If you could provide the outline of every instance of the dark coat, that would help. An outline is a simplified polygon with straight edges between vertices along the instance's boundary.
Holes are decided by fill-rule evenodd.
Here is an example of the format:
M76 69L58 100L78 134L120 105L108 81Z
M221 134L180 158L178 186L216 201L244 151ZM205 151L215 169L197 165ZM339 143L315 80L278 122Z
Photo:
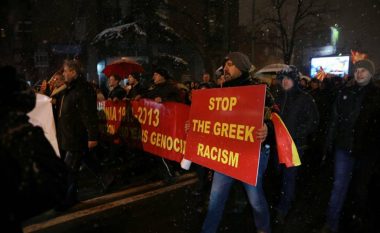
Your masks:
M307 136L316 130L319 122L319 116L318 109L314 100L312 96L306 92L299 89L298 86L294 86L293 88L288 91L282 92L275 100L276 104L279 108L279 114L293 139L297 147L300 148L306 145Z
M346 203L349 203L347 208L350 213L354 213L359 219L363 219L366 221L361 222L357 232L377 232L377 225L375 217L379 210L379 203L378 198L380 194L379 189L380 167L380 154L379 150L380 134L380 89L371 83L367 88L360 107L360 112L355 123L353 134L353 139L352 154L355 158L355 167L352 174L352 179ZM372 225L371 230L367 227Z
M45 137L41 128L30 124L26 115L19 112L12 112L0 117L2 123L0 127L0 172L3 179L2 186L2 199L0 216L2 228L9 232L21 232L21 222L54 207L64 198L67 189L66 180L67 173L65 164L56 155L53 148Z
M331 121L329 125L329 129L327 137L327 142L326 144L330 151L333 146L334 146L340 149L343 149L347 151L351 151L353 146L355 127L359 115L363 106L363 101L368 91L372 88L373 84L369 84L363 88L357 85L346 87L339 91L338 95L333 105L332 112Z
M85 151L88 147L88 141L96 141L98 138L98 123L97 110L96 93L92 86L81 77L79 77L72 81L65 91L62 98L61 107L58 116L58 137L61 148L66 151Z
M125 96L126 98L126 91L119 85L118 85L113 89L112 89L108 96L109 99L114 100L112 99L117 98L118 100L122 100Z
M131 88L126 96L129 99L133 99L137 96L142 94L143 92L143 88L141 84L139 83L136 84L136 85Z
M181 102L180 93L179 95L179 90L175 85L175 84L169 81L165 81L165 82L159 84L155 84L142 95L142 98L155 99L156 97L160 97L161 98L163 102L168 101L170 101Z
M380 158L380 151L378 147L380 140L380 88L370 84L365 96L363 97L363 101L361 105L360 112L355 124L354 134L353 151L353 155L363 157L365 156L374 157Z

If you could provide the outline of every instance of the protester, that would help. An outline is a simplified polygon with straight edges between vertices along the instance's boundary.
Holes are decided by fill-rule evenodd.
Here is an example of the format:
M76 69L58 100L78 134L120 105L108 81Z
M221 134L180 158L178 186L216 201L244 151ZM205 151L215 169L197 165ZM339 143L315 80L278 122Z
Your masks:
M141 98L146 98L151 99L158 103L162 103L168 101L182 102L181 101L179 90L175 84L172 79L173 79L169 72L163 68L158 68L154 71L152 79L154 83L148 90L141 95ZM174 177L176 176L176 172L179 168L178 164L174 164L174 162L161 158L162 163L164 167L162 168L166 171L162 171L163 177L165 181L169 183L174 181ZM135 98L140 98L140 95Z
M58 137L60 146L64 152L65 162L69 171L68 178L68 188L66 197L61 204L55 209L60 210L65 210L78 202L77 196L78 182L78 174L80 165L85 158L89 167L93 169L95 174L103 186L107 186L110 182L110 178L104 176L100 176L100 165L95 161L94 154L90 153L94 150L98 143L98 126L97 109L96 94L91 84L86 81L82 74L80 62L76 60L66 60L63 65L63 73L67 87L64 92L58 117Z
M36 98L35 94L29 87L26 82L17 75L15 68L9 66L0 68L0 103L1 107L0 116L0 166L1 164L0 174L2 178L2 193L0 219L2 230L8 232L22 232L21 222L54 207L64 197L66 189L66 175L67 171L65 165L57 156L54 150L44 135L43 131L40 127L36 127L29 123L27 113L34 109Z
M204 72L202 76L202 80L200 84L206 84L213 87L215 86L215 84L211 78L210 74L208 72Z
M316 78L313 78L310 82L310 87L309 94L313 96L314 100L315 99L317 98L320 91L320 85L321 81Z
M279 109L279 114L294 141L300 157L302 159L307 141L307 137L317 128L319 121L319 116L317 107L314 100L310 94L301 90L298 84L300 78L300 74L295 66L289 66L289 67L281 71L277 75L277 79L281 80L281 86L283 90L279 96L275 100L276 104ZM297 175L298 167L287 167L283 164L279 164L282 175L282 183L280 200L276 208L277 213L276 218L276 223L284 224L289 211L295 198L296 179Z
M299 81L299 88L304 91L308 91L309 89L309 84L307 79L305 78L300 78Z
M377 217L379 213L379 205L380 203L378 199L379 195L380 161L380 154L378 148L378 144L380 141L380 87L375 85L373 75L370 82L367 86L367 92L363 98L360 112L355 124L353 147L352 152L355 162L350 192L348 196L348 216L350 216L348 222L351 224L354 233L369 232L376 232L378 229ZM354 67L357 67L357 75L361 77L363 71L358 68L362 66L364 67L367 65L359 63Z
M257 232L263 233L267 233L271 232L269 210L262 185L263 176L265 172L269 155L269 147L265 142L268 132L268 125L272 125L270 121L266 120L262 128L256 131L256 139L262 141L262 150L260 156L257 183L255 186L242 182L248 196L249 201L253 210L255 225L256 223ZM207 214L203 224L201 232L206 233L210 233L217 232L219 224L221 220L226 202L232 185L236 180L226 175L215 171L212 183L210 198ZM252 65L248 58L245 54L238 52L231 52L225 59L224 69L225 75L225 82L223 87L232 87L250 85L252 84L252 80L249 74L249 71ZM273 102L266 99L266 106L270 106Z
M120 101L121 100L125 97L126 93L126 92L119 84L121 80L121 77L115 74L109 77L108 82L109 87L110 91L108 95L108 100L116 101Z
M173 79L167 70L162 68L158 68L154 71L153 76L153 85L145 92L140 97L145 98L152 99L159 103L167 101L172 101L179 102L181 101L179 91L174 82L172 79Z
M140 82L141 76L141 74L136 72L129 75L128 76L128 84L125 89L126 91L126 99L132 100L136 98L136 96L141 95L143 91L143 88Z
M368 186L372 176L377 168L373 167L378 159L374 153L378 154L376 146L379 138L378 133L378 119L379 108L378 91L372 81L375 70L375 66L371 60L366 59L356 62L354 66L355 74L354 73L355 85L343 88L339 93L333 106L333 113L327 139L327 146L326 151L332 151L334 148L334 181L326 215L326 222L321 232L338 232L341 215L351 181L352 176L356 174L359 176L365 174L360 181L360 197L368 197ZM365 202L362 199L357 201ZM370 125L366 124L373 123Z
M316 131L310 135L308 148L306 152L307 156L305 156L303 160L303 164L307 166L307 175L310 175L314 177L318 176L322 165L327 165L325 160L323 158L324 154L324 150L325 146L327 133L330 121L331 115L332 110L333 100L335 100L337 94L337 90L331 78L324 78L322 82L320 82L320 88L313 90L309 92L313 97L317 105L319 114L319 124ZM329 161L329 167L332 161Z

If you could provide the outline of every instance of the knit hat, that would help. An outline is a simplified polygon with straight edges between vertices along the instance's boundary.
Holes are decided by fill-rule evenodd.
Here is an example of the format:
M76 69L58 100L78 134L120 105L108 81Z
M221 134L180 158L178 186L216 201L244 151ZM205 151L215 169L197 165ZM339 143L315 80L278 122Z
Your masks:
M135 79L138 81L140 81L142 75L140 74L142 73L136 72L132 72L130 75Z
M374 75L375 71L375 66L373 62L371 60L367 59L365 59L357 61L354 65L354 71L356 71L356 69L360 68L364 68L369 71L370 74L371 72L371 75Z
M157 73L166 79L171 79L171 76L167 70L163 68L158 68L153 72L156 73Z
M285 76L291 79L295 82L298 82L300 79L300 74L297 68L293 65L289 65L289 66L283 69L277 73L277 78L279 79L283 79Z
M249 72L252 66L252 64L249 59L248 56L240 52L230 52L225 59L227 62L227 60L231 60L236 67L242 72Z

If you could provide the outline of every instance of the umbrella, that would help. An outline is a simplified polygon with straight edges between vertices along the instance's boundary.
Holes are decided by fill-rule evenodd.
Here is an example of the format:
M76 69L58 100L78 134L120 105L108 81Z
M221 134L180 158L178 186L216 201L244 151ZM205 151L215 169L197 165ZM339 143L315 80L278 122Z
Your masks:
M302 79L306 79L308 82L311 81L311 77L301 74L300 78Z
M118 75L123 78L125 78L130 74L134 72L143 73L144 71L143 67L135 61L126 58L122 58L122 59L116 61L106 66L105 68L102 72L108 77L112 75Z
M261 69L256 72L258 73L276 73L280 71L289 67L289 65L278 63L274 64L272 64L265 66Z
M254 77L257 78L266 83L269 85L271 85L273 79L277 78L276 77L277 72L289 67L288 65L279 63L273 63L275 64L270 64L266 66L265 66L259 70L254 74Z

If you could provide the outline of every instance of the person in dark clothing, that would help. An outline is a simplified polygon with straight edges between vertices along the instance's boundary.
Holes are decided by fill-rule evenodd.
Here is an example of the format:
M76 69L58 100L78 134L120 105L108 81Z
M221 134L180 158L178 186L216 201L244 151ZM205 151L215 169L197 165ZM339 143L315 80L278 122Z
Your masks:
M0 174L3 179L2 184L2 198L0 212L0 221L3 231L15 233L22 233L22 228L21 223L25 220L39 214L52 208L64 197L67 187L65 182L67 173L66 166L55 153L53 148L49 142L45 137L43 131L40 127L36 127L29 123L29 118L26 114L34 108L36 101L36 96L32 89L27 85L26 81L20 78L13 67L8 66L0 68L0 104L1 108L0 115Z
M63 73L67 87L64 91L61 102L61 107L58 116L58 137L60 146L65 152L65 162L69 171L68 180L68 189L66 197L60 206L56 210L64 210L78 202L77 198L78 174L83 157L96 147L98 143L98 128L97 109L96 94L93 88L84 78L81 74L81 67L78 61L74 60L66 60L63 65Z
M311 95L301 89L298 85L300 77L300 74L295 66L288 66L290 67L281 71L277 74L277 78L281 80L281 84L283 91L275 100L276 104L279 109L279 114L293 139L302 162L303 152L307 142L307 137L317 128L319 121L319 116L317 107L314 100ZM276 208L277 213L276 220L281 224L283 224L293 202L295 197L296 179L298 167L286 167L281 163L280 168L282 175L282 183L280 200Z
M110 89L110 91L108 95L108 100L118 101L123 99L125 97L126 93L126 92L119 84L121 80L120 76L116 75L111 75L108 80L108 84Z
M128 85L126 89L126 99L131 100L135 99L137 96L142 94L143 92L143 88L140 82L141 76L141 74L139 73L133 73L128 76Z
M313 97L317 105L319 114L319 124L316 131L310 136L309 145L306 153L309 155L305 158L303 164L307 163L306 164L308 167L308 174L314 176L320 171L321 165L325 165L326 160L324 158L324 151L326 140L326 138L331 116L333 101L331 100L335 100L337 93L335 86L331 78L325 78L321 83L318 91L311 91L310 93Z
M355 72L354 76L355 82L353 86L343 88L339 93L333 105L333 111L326 144L326 151L332 151L334 148L334 181L326 215L326 223L320 232L337 232L339 228L339 224L342 210L353 175L358 174L365 169L367 179L363 179L360 192L367 192L370 174L368 170L372 164L368 164L368 158L374 158L379 136L376 136L378 127L378 99L377 90L372 83L375 67L372 61L366 59L356 62L354 68ZM367 136L375 136L371 139Z
M309 93L314 99L315 101L317 97L318 98L320 90L320 83L321 83L319 79L313 78L310 82L310 88Z
M352 182L347 199L348 207L347 216L350 216L349 222L351 223L351 232L359 233L362 232L377 232L378 226L376 216L379 216L379 188L378 181L380 177L380 155L378 147L380 140L380 88L375 86L372 81L368 86L367 92L363 99L361 110L355 124L352 154L355 159L355 167L353 173ZM350 217L355 215L355 218Z
M211 87L211 88L216 87L216 85L214 81L212 80L211 76L208 72L204 72L202 76L202 82L199 84L207 85Z
M167 70L162 68L159 68L154 71L153 76L153 80L154 84L144 93L143 93L141 97L144 98L152 99L159 103L167 101L170 101L181 102L181 100L178 88L176 86L172 81L172 77L171 76Z
M168 101L181 102L179 90L176 86L172 81L172 77L166 69L161 68L157 68L153 74L153 80L154 84L147 91L142 94L141 98L145 98L154 100L155 102L160 103ZM162 171L164 181L169 183L173 182L175 177L176 173L175 171L180 169L178 164L166 159L162 158L161 159L163 166L164 171ZM139 95L136 99L140 98Z
M254 221L258 232L263 233L271 233L269 208L266 199L262 185L263 178L269 157L269 146L266 141L268 131L273 134L273 130L268 130L272 124L267 116L262 128L256 131L256 139L262 141L262 149L260 155L259 168L256 187L242 182L248 196L250 204L253 210L254 216ZM207 213L201 232L206 233L212 233L217 232L219 224L221 220L226 202L232 185L236 180L226 175L215 171L213 178L209 204ZM225 82L222 87L233 87L251 85L254 83L249 73L252 65L247 56L239 52L231 52L225 59L224 69L225 75ZM273 101L268 95L265 103L267 112L272 107ZM268 112L266 116L271 115Z

